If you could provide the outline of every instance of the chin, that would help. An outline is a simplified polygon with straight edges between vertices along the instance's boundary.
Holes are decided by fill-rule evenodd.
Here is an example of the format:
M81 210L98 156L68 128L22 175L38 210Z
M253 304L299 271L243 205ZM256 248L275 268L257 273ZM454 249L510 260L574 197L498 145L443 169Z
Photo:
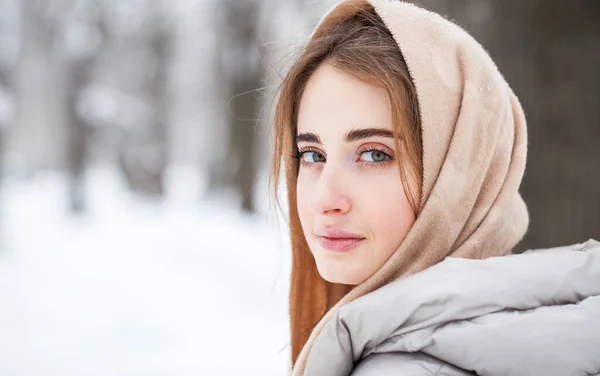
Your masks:
M364 270L357 270L346 263L338 261L330 262L332 261L324 261L320 262L317 259L317 269L322 278L331 283L350 285L355 286L360 284L366 280L369 276Z

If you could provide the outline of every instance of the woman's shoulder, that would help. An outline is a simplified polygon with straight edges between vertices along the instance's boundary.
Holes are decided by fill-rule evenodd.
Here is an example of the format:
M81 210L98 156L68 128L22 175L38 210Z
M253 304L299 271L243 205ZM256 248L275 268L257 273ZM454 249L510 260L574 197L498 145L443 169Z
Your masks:
M472 376L476 374L461 369L451 365L431 356L421 353L389 352L391 353L375 353L363 359L352 372L351 376L384 376L389 375L418 376Z
M387 285L345 305L325 327L309 356L308 365L315 369L327 369L332 363L349 367L358 363L353 375L363 376L395 374L418 375L471 375L466 370L494 370L489 374L509 374L516 369L529 369L531 374L583 374L600 369L600 359L597 355L600 345L600 242L591 240L575 245L537 250L524 254L499 257L483 260L449 259L425 271Z

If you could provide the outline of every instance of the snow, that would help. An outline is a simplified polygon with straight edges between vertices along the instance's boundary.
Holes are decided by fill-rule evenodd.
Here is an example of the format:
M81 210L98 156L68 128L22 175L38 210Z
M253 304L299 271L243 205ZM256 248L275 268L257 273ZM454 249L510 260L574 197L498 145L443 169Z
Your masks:
M88 208L86 215L74 216L67 211L66 177L59 173L39 174L29 179L5 178L0 189L0 229L2 234L0 257L0 375L170 375L282 375L287 373L288 359L287 293L289 270L289 253L285 233L263 214L253 216L243 215L225 203L213 200L197 204L179 194L175 199L156 204L130 195L117 174L111 170L99 169L87 174L86 181ZM173 187L172 192L186 191L180 187Z

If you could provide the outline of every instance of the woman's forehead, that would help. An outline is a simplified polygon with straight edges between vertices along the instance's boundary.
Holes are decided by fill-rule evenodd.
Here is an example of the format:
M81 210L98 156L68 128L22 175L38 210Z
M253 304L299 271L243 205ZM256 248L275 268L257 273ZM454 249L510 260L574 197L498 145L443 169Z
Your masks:
M385 90L381 88L364 82L328 64L322 64L313 74L308 82L301 99L298 117L298 134L307 132L318 134L324 133L347 134L354 128L372 128L392 130L391 111L390 101Z

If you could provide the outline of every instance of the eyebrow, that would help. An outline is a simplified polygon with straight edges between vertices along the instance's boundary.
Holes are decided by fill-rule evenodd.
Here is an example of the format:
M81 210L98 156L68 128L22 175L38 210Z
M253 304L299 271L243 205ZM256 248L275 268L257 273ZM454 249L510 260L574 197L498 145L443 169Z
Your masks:
M393 138L393 133L390 129L376 128L363 128L359 129L354 129L349 132L345 135L344 140L349 143L369 138L376 137ZM307 132L305 133L301 133L296 136L296 142L307 142L311 143L322 144L319 136L313 133Z

